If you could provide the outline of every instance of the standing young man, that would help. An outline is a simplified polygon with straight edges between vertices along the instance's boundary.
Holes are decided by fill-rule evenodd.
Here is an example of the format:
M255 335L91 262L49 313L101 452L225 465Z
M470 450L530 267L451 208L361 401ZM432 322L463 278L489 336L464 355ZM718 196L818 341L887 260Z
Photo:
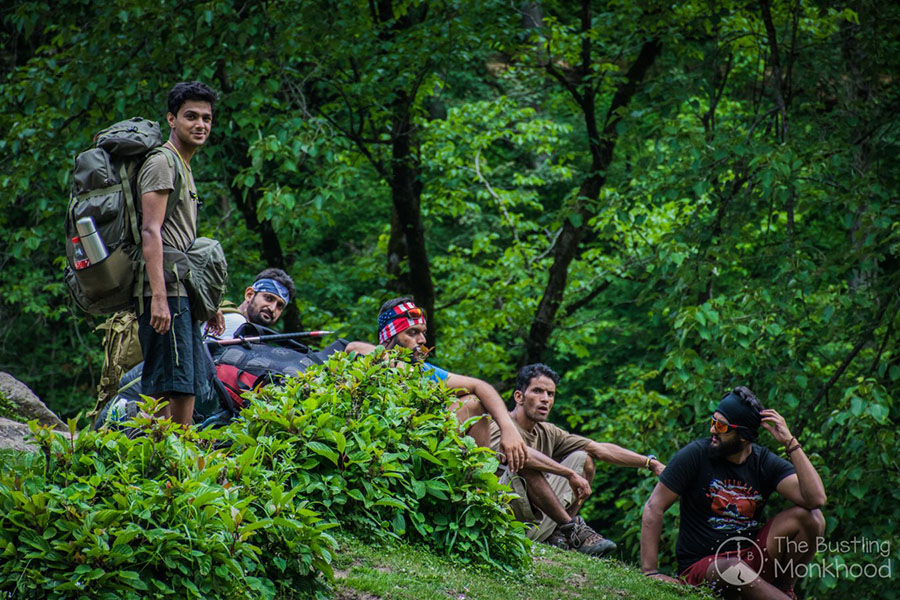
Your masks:
M191 169L191 161L195 153L208 139L213 118L213 106L217 99L217 93L205 84L196 81L177 83L169 93L167 120L171 134L161 150L153 152L145 162L139 175L139 187L141 191L142 245L150 296L142 299L143 311L139 316L139 337L145 362L141 384L145 394L162 398L169 403L160 412L160 417L169 417L186 427L191 424L196 391L201 388L205 371L200 326L192 317L184 283L166 275L163 254L163 245L185 252L197 237L198 197ZM220 333L224 326L221 310L207 325L209 332ZM180 189L175 189L176 173L180 175ZM167 216L167 207L170 202L175 204Z
M431 380L442 381L449 389L463 389L466 393L454 407L459 422L463 423L470 418L485 414L490 415L496 423L499 432L497 445L503 453L509 467L514 472L524 466L526 455L525 444L512 422L501 397L491 385L479 379L449 372L424 361L427 324L424 310L416 306L411 297L400 297L385 302L379 311L378 324L378 343L388 349L398 346L406 348L412 351L414 361L430 374ZM482 418L466 432L482 447L489 447L491 421ZM374 345L355 340L346 347L346 351L367 354L375 349Z
M541 362L522 367L517 374L514 396L515 406L509 415L528 446L527 462L516 478L507 473L501 474L501 482L511 486L521 497L511 505L519 521L537 523L526 532L530 539L599 557L615 550L616 544L593 530L578 514L585 500L590 496L595 470L595 461L640 469L644 467L658 476L666 467L652 455L645 456L611 443L597 442L566 431L546 421L554 404L559 375ZM492 448L497 449L498 431L492 427Z
M643 572L648 576L668 581L677 581L658 571L658 552L664 512L680 498L680 523L676 552L680 577L694 586L710 585L730 598L787 600L794 597L793 588L797 567L808 564L815 553L818 538L825 531L825 519L820 509L826 502L825 490L821 479L781 415L773 409L764 409L750 390L742 385L726 394L713 414L708 438L696 440L679 450L671 460L643 510L641 537L641 560ZM767 521L763 521L763 509L773 490L795 505ZM761 426L786 450L787 461L755 443Z

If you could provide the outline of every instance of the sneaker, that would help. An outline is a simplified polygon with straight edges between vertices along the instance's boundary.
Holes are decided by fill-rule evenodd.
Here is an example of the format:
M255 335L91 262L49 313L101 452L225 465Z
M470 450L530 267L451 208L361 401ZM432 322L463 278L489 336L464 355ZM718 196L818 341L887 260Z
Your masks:
M580 516L576 516L569 524L559 526L558 530L565 538L570 548L591 556L601 557L612 552L616 549L616 544L593 530Z
M560 531L560 527L557 527L553 532L544 542L545 543L563 550L569 550L570 548L568 541L565 535Z

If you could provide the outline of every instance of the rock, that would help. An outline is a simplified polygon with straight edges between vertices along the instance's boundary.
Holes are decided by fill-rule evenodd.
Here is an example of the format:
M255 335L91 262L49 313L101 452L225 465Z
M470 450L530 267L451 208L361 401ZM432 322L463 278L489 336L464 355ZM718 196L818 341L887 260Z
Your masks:
M30 431L28 426L24 424L4 418L0 417L0 449L6 450L33 451L37 448L30 442L26 442L26 436L30 436Z
M6 408L14 412L13 416L18 420L29 421L36 418L40 423L57 428L66 428L65 423L47 407L34 393L30 388L7 373L0 371L0 410Z

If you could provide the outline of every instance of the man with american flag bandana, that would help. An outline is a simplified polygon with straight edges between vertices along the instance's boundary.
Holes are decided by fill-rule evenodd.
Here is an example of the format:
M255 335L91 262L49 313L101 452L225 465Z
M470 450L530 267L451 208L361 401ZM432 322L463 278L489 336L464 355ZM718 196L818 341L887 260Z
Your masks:
M501 437L499 446L501 457L505 459L510 470L514 473L524 466L527 455L525 443L512 421L503 401L495 389L483 380L453 373L425 362L425 333L427 329L426 314L409 296L390 300L383 304L379 312L378 325L378 343L388 349L400 346L412 351L413 361L430 374L432 380L444 383L448 388L463 390L460 400L454 407L459 422L463 423L470 418L484 414L490 415L499 426ZM468 429L467 434L473 437L479 446L490 447L490 419L481 419ZM376 346L363 342L356 341L347 346L347 352L367 354L374 350Z

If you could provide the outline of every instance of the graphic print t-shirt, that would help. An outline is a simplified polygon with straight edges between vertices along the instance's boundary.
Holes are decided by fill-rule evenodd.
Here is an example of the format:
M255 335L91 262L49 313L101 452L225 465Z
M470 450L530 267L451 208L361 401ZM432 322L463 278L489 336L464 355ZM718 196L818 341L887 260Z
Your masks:
M781 480L795 472L793 465L763 447L753 444L751 454L743 464L738 465L721 458L712 458L709 453L710 438L693 441L677 452L660 476L660 482L680 496L680 527L676 547L679 573L699 559L716 553L721 543L732 537L741 536L753 539L764 524L763 510L768 498ZM722 552L732 549L724 546Z

